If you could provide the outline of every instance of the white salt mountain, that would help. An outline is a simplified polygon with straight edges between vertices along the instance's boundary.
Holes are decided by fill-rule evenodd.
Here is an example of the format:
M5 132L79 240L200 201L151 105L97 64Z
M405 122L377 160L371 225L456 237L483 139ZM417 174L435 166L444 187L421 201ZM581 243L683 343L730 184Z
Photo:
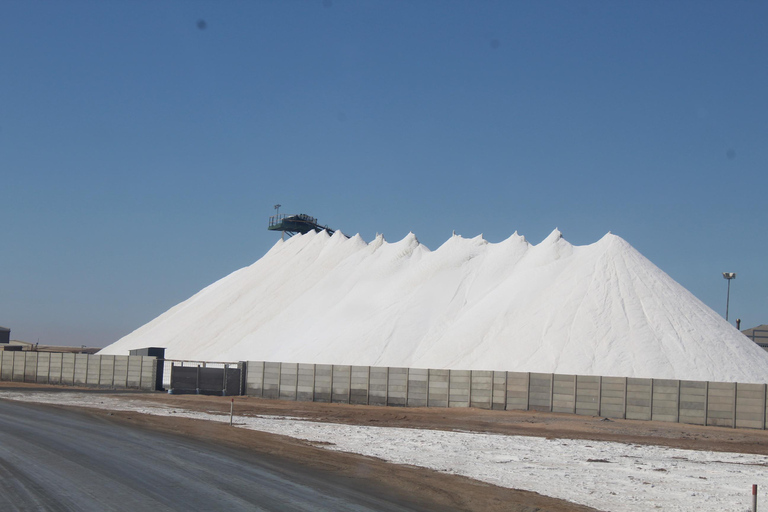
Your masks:
M492 244L479 237L470 239L454 236L432 253L411 234L394 244L379 237L367 244L358 235L348 239L339 232L299 235L278 243L260 260L221 279L105 349L101 354L126 354L131 348L166 347L166 358L217 361L268 361L452 369L498 370L571 374L768 383L768 355L618 236L608 234L590 246L571 246L556 230L538 245L532 245L516 233L502 243Z

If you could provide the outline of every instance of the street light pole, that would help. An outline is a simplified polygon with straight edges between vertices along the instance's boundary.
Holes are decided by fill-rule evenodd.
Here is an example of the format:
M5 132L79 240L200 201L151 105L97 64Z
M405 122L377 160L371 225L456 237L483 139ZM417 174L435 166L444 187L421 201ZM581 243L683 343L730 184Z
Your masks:
M725 318L728 322L729 308L730 286L731 280L736 277L736 273L732 272L723 272L723 277L728 281L727 292L726 313Z

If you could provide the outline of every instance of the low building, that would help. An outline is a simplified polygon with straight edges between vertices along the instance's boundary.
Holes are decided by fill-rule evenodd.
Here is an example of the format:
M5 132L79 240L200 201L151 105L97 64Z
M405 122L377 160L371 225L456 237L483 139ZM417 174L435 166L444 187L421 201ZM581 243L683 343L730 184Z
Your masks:
M3 350L15 350L28 351L33 349L34 344L18 340L9 340L6 345L3 346Z
M768 325L762 323L762 325L749 329L741 331L742 333L763 348L768 351Z
M10 329L0 326L0 344L8 344L10 340Z

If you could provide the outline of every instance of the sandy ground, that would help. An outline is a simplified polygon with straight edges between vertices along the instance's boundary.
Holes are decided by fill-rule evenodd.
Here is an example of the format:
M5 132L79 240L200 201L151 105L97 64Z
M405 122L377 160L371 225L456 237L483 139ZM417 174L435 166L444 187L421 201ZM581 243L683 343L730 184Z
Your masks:
M481 432L554 438L600 440L690 449L741 453L768 454L768 433L764 431L625 420L606 420L601 418L522 411L490 411L474 409L400 408L265 400L251 397L234 397L235 416L265 415L288 416L331 423ZM229 425L181 418L142 415L136 413L89 410L89 414L108 416L110 420L129 423L139 428L149 428L207 440L215 439L224 444L290 460L314 468L333 472L341 478L358 478L385 483L394 490L409 496L420 496L426 505L440 509L471 510L556 511L592 509L533 493L497 487L466 478L408 466L390 464L373 458L321 449L309 442L245 429L232 429ZM143 400L181 409L228 414L232 398L154 393L130 393L131 400ZM2 383L2 388L39 390L48 388L18 383ZM56 388L70 392L73 388Z

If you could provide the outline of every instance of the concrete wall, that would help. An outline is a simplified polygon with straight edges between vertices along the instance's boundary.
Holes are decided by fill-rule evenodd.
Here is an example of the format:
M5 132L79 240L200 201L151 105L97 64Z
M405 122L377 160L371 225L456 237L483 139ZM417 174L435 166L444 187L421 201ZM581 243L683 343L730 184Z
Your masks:
M315 365L307 364L298 364L298 369L296 397L297 401L314 401L314 395Z
M499 410L504 410L506 406L507 396L507 372L495 371L493 372L492 405L492 409Z
M0 351L0 380L46 384L67 385L121 389L131 388L150 391L155 389L157 367L155 358L143 356L118 356L36 352L26 351Z
M430 369L428 372L429 381L428 382L428 407L449 407L449 370Z
M580 415L601 416L600 406L601 386L601 377L597 376L576 376L576 390L575 413Z
M735 427L740 428L765 429L766 407L766 386L757 384L737 384L736 399L736 421Z
M471 371L461 370L450 370L448 382L449 384L449 407L469 407L470 402L471 384Z
M370 367L364 366L352 366L350 369L350 403L355 404L368 405L368 389L370 385L369 381Z
M262 362L247 362L247 395L289 400L415 407L469 407L503 410L528 410L642 420L648 420L741 428L765 429L768 422L768 389L766 385L552 374L519 372L451 370ZM104 381L125 379L126 359L103 355L100 364L70 354L43 356L9 352L0 354L0 378L7 380L29 379L32 370L39 382L68 383L86 380L85 386Z
M529 395L530 374L521 372L507 372L506 401L506 410L529 410Z
M470 372L470 406L478 408L488 409L492 409L493 389L493 371L478 371L474 370Z
M351 385L351 366L343 365L333 365L332 374L332 403L350 403Z
M653 391L653 383L652 379L628 378L626 381L626 419L651 420L652 395Z
M560 375L554 374L552 381L552 412L571 413L576 414L576 402L577 380L576 375Z
M680 381L675 380L657 379L653 379L653 393L651 405L651 418L655 421L679 422L680 410Z
M412 407L425 407L428 405L429 381L429 369L410 369L408 373L408 384L407 388L408 392L407 397L407 406Z
M706 421L706 407L708 387L708 382L687 381L683 380L680 384L679 415L679 422L693 424L704 425Z
M735 401L737 389L735 383L708 382L707 409L706 425L735 427L736 414L735 405Z
M601 382L600 407L600 415L609 418L624 418L626 414L627 386L627 379L618 377L602 377Z
M368 396L368 401L369 405L373 405L386 406L388 401L388 384L389 368L383 367L370 367L369 387Z
M333 370L333 365L319 365L319 364L315 366L315 378L314 401L331 403L331 393Z
M265 362L264 366L262 382L262 395L264 398L268 398L279 399L280 388L279 390L282 363Z
M388 371L387 398L387 405L392 406L407 406L408 380L408 368L389 368Z
M528 401L528 409L547 412L552 410L552 392L554 374L529 373Z
M249 362L246 366L246 395L263 397L263 383L265 362Z
M297 400L298 375L298 363L280 363L279 390L279 398L283 400Z

